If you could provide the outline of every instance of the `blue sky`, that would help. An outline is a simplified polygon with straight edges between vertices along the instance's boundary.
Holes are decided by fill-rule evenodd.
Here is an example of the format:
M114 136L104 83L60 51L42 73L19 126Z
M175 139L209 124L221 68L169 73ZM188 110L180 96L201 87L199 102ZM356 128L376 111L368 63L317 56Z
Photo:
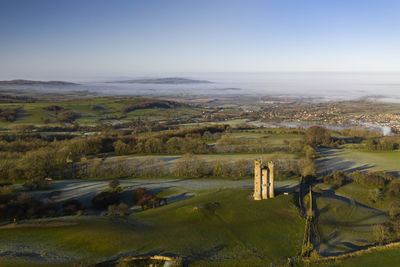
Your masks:
M186 1L163 0L124 1L80 0L28 0L0 0L0 78L43 78L133 76L143 74L177 72L253 72L307 71L400 71L400 1L394 0L285 0L265 1L247 0L239 1L210 0Z

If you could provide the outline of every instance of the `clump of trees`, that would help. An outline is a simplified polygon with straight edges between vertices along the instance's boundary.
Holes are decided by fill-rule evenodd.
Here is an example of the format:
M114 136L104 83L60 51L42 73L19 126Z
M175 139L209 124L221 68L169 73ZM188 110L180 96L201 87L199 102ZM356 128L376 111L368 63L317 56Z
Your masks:
M58 122L63 123L71 123L80 117L81 116L77 113L72 111L73 110L68 109L64 109L58 112L57 111L56 117Z
M179 177L192 177L196 178L204 176L206 176L208 172L207 167L205 161L199 158L194 156L191 154L186 154L175 163L171 169L171 172L174 176Z
M2 186L0 189L0 220L16 220L36 218L51 217L56 214L56 207L54 203L46 203L39 200L35 198L31 195L24 193L17 195L13 187L14 186Z
M179 107L184 106L184 104L173 101L162 100L146 99L141 99L138 103L124 107L121 111L124 113L126 113L139 109L159 108L169 109L170 108L175 108Z
M109 216L113 216L117 215L121 216L125 216L127 211L129 210L129 206L126 204L120 201L120 194L118 194L124 190L120 186L120 180L114 179L109 182L109 188L101 192L94 196L92 200L92 207L99 210L103 210L107 209Z
M200 156L189 153L184 155L173 163L168 164L164 159L160 158L145 157L138 159L131 159L118 161L97 159L89 162L83 162L77 165L74 176L81 178L102 178L145 177L185 177L189 178L212 177L228 177L237 178L252 177L254 169L254 160L240 159L233 161L229 159L205 160ZM303 156L298 160L284 153L276 152L264 159L265 163L271 160L275 162L275 172L278 179L284 177L297 177L303 175L315 175L316 171L314 162L315 152L310 146L302 152Z
M323 181L326 183L331 184L338 187L342 186L345 183L346 179L346 175L344 172L335 170L335 171L331 172L333 173L329 175L325 175L323 178Z
M121 192L122 190L121 186L120 188L120 184L119 180L115 179L114 179L110 181L109 184L109 188L114 192Z
M33 189L45 186L45 178L61 179L67 177L85 178L89 177L98 178L106 177L111 178L164 176L207 177L213 176L220 177L248 177L252 175L252 161L242 159L234 162L226 160L205 161L195 155L204 153L247 152L271 152L288 151L301 153L303 157L299 160L291 160L287 159L279 164L283 168L276 168L281 176L302 173L306 175L315 173L315 150L310 146L305 146L303 141L291 141L282 147L271 146L266 138L250 139L241 139L225 134L231 130L228 125L212 125L143 134L127 134L115 131L112 127L103 129L103 133L99 135L86 137L75 137L71 135L61 140L52 140L44 138L34 130L32 126L14 130L12 134L0 135L0 174L4 180L13 181L23 179L27 181L26 186ZM123 161L115 162L104 160L100 157L93 160L89 157L104 153L113 153L121 155L134 153L147 154L172 154L185 155L172 166L168 166L164 160L149 158L127 162ZM46 108L58 113L67 109L55 105ZM65 131L65 127L54 129L48 126L46 130ZM216 145L207 143L214 140Z
M13 122L17 119L17 115L19 108L4 108L0 109L0 121L7 122Z
M382 137L378 138L371 138L366 140L365 144L365 148L370 151L390 151L399 149L400 139L397 137Z
M112 191L103 191L94 196L94 197L92 200L92 204L93 208L101 210L106 209L109 205L113 205L118 203L119 201L119 197L118 192Z
M148 191L146 187L139 187L134 190L133 199L135 202L137 206L141 206L142 210L146 209L147 208L155 208L161 206L162 204L166 205L167 203L167 199L165 198L160 198L155 196Z
M56 113L62 110L64 110L64 107L56 105L51 105L49 106L43 107L43 110L54 112Z
M55 105L51 105L43 108L44 110L53 112L55 116L57 121L61 123L71 123L75 120L80 117L80 115L70 109L65 108L61 106ZM50 121L45 121L43 118L43 122L48 122Z
M75 199L70 199L63 203L62 208L62 215L66 216L71 215L76 215L83 214L85 210L85 208L83 204L79 201Z
M373 137L378 137L382 135L375 130L369 130L363 127L350 127L340 130L340 133L345 136L348 136L352 138L357 138L361 140L362 140Z
M384 193L382 189L380 188L375 188L369 191L369 197L368 195L369 200L373 203L375 203L383 199Z
M305 132L305 140L307 144L313 147L324 146L331 146L332 144L332 139L329 130L323 127L317 126L313 126L308 128Z
M316 157L316 152L313 147L309 146L310 145L305 145L303 148L303 156L298 160L298 164L300 173L303 177L310 176L315 176L316 174L316 166L314 161Z
M393 202L390 207L389 212L390 218L386 221L373 227L373 233L375 241L379 244L384 244L390 242L391 242L400 238L400 202Z
M393 180L393 176L385 172L363 172L358 170L349 174L349 178L350 176L352 178L354 182L370 186L374 186L379 188L383 188L389 181Z
M121 136L108 133L104 135L94 136L83 138L80 137L67 139L59 141L42 138L38 133L33 131L33 127L28 125L23 125L13 128L13 133L0 135L0 174L2 179L12 181L22 179L27 181L27 186L33 188L41 186L45 178L62 178L67 175L76 174L79 167L84 167L79 162L87 156L113 152L120 154L139 153L169 153L173 154L192 153L204 153L212 151L211 147L207 145L201 135L213 136L216 133L225 131L226 126L207 126L189 129L185 129L137 136L138 135ZM155 172L152 170L142 172L146 175ZM65 110L53 106L51 109L58 110ZM92 174L97 170L93 169ZM103 164L94 164L99 166Z
M129 206L126 204L122 202L118 204L113 204L108 206L108 215L110 216L114 216L118 215L121 216L125 216L128 210L129 210Z
M389 196L394 197L400 197L400 181L397 179L393 180L392 181L389 185L388 192Z

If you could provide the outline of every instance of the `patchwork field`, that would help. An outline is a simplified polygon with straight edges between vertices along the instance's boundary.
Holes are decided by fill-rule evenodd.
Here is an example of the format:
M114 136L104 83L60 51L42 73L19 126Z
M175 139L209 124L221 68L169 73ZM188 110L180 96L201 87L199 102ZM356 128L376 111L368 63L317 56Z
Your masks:
M199 113L198 109L191 107L181 106L174 108L164 108L150 107L140 108L127 112L122 112L127 107L141 103L139 99L135 98L104 98L79 99L60 101L43 101L31 103L13 103L7 104L1 103L0 108L19 108L16 121L12 122L0 122L0 127L8 127L15 124L31 124L39 126L42 125L60 125L56 120L54 112L45 109L47 107L55 105L72 111L80 116L74 122L84 125L93 125L102 120L106 122L115 122L128 121L134 118L145 118L152 120L165 120L168 118L186 117L188 118ZM43 123L46 119L50 122Z

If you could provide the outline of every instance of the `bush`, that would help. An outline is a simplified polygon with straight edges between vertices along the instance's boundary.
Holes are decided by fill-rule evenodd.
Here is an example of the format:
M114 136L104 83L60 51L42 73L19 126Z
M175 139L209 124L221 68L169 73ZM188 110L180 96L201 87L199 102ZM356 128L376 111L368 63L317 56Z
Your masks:
M383 193L381 189L376 188L372 190L370 190L369 197L370 201L374 203L382 199L383 197Z
M50 188L50 181L45 179L29 179L22 185L25 187L31 189L29 190L39 189L43 189Z
M119 201L119 197L117 192L102 192L98 194L92 199L92 204L93 208L98 209L104 209L108 207L110 205L115 204Z
M305 157L302 157L298 162L298 166L300 170L301 175L304 176L312 175L312 176L316 175L316 168L315 164L313 160Z
M393 219L398 219L400 216L400 202L393 202L390 207L389 212L390 217Z
M15 191L13 186L4 186L0 187L0 204L5 204L7 203L16 197Z
M324 183L326 183L331 184L337 186L342 186L344 183L346 179L346 176L344 172L338 171L334 171L331 175L327 175L323 177Z
M108 215L110 216L114 216L118 214L120 216L125 216L126 212L129 210L129 206L128 205L124 203L121 203L117 205L116 204L108 206Z
M84 207L81 202L75 199L69 199L71 200L67 200L62 206L63 210L63 215L74 215L78 213L78 211L83 211L84 209Z
M117 179L113 179L115 180L111 180L109 183L109 187L114 191L117 191L115 190L119 187L120 183Z
M70 110L64 109L59 112L57 112L56 118L57 116L57 121L64 123L66 122L70 123L74 121L76 119L80 117L80 115L79 114L72 111Z
M359 171L355 171L349 175L355 182L371 186L379 187L381 188L385 186L386 182L389 178L388 179L387 174L378 172L371 173L367 173ZM384 177L381 176L383 175Z
M56 209L54 203L45 203L41 201L36 199L31 195L25 193L20 195L16 198L15 194L12 198L8 198L8 200L0 205L0 219L4 220L23 219L50 217L55 215Z
M400 181L396 180L395 180L390 183L388 192L391 197L399 197L400 195Z
M384 223L373 226L373 234L375 241L379 244L383 244L388 242L392 240L394 236L395 233L394 232L392 226L390 222L384 222Z
M329 146L331 143L331 137L329 132L326 128L318 126L313 126L309 128L308 128L305 133L305 139L307 143L308 144L313 147L321 146L321 145L325 146Z
M117 210L120 216L125 216L126 212L129 210L129 206L128 205L124 203L120 203L117 207Z

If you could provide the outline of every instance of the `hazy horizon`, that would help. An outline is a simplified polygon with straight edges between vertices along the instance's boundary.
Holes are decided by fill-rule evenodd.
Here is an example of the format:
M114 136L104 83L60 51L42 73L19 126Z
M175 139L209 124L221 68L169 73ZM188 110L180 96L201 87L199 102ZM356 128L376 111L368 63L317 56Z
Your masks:
M375 99L379 98L387 101L398 102L400 98L400 76L396 73L370 73L316 72L256 72L236 73L222 72L218 73L163 73L148 75L106 77L94 79L68 80L80 83L79 85L67 86L16 86L2 85L0 89L24 89L53 92L77 90L86 90L90 92L109 95L178 95L182 94L211 95L244 95L310 97L328 100L342 100L357 99L369 96ZM200 80L206 80L213 83L207 84L134 84L107 83L112 81L141 78L164 78L166 77L179 77Z

